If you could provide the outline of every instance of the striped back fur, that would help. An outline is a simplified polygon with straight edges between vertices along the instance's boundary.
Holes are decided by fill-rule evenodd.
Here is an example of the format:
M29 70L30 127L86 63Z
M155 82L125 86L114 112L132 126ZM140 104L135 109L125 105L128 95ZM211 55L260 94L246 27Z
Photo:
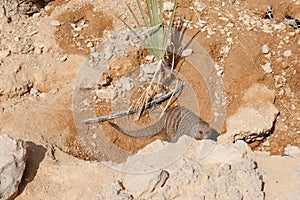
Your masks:
M203 138L209 139L216 140L219 135L219 133L210 127L206 122L202 120L196 115L192 112L186 108L182 106L176 106L176 107L169 109L160 120L156 123L148 127L141 129L133 131L124 130L114 123L110 123L113 127L125 134L133 137L142 138L149 138L160 133L164 135L170 142L175 142L183 135L188 135L197 139L205 139Z

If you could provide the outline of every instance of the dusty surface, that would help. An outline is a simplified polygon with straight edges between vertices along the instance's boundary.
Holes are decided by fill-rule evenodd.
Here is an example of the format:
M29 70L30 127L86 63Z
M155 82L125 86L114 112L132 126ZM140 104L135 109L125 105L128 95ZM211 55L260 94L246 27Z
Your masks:
M87 177L97 176L103 182L112 181L117 172L93 163L77 159L61 152L67 152L80 158L88 160L94 159L77 140L77 134L72 115L72 94L77 74L89 51L93 51L104 40L100 37L107 37L110 32L122 30L124 26L115 18L112 11L116 12L129 20L129 13L126 11L124 1L103 2L83 1L82 2L57 0L50 3L39 12L28 16L13 17L9 19L1 15L0 28L0 103L0 131L9 135L33 143L29 149L30 153L33 157L29 161L18 199L31 199L36 198L51 199L72 198L72 191L76 191L84 197L85 190L100 190L94 179L89 181ZM283 16L287 15L293 18L299 18L300 4L296 1L238 1L234 6L227 2L203 1L197 3L193 1L180 0L177 16L192 22L186 31L187 35L193 35L199 30L195 38L211 56L218 65L223 74L223 79L227 96L227 117L233 115L239 107L244 91L254 83L262 83L275 92L275 105L280 113L274 126L274 131L261 143L254 142L250 145L257 150L265 150L273 154L283 155L284 146L300 146L300 88L298 84L300 76L299 54L300 42L300 29L293 29L284 25L276 26L276 22L284 22ZM124 144L124 149L135 152L150 141L140 141L114 133L114 137ZM209 112L204 108L211 103L201 96L199 104L204 119L209 121ZM268 6L273 6L274 20L263 19ZM185 70L188 78L198 84L199 80L194 76L187 63ZM261 66L269 62L272 73L265 72ZM269 53L262 53L263 44L269 45ZM69 184L61 188L67 181L73 181L72 190L68 189ZM291 56L286 56L287 50L291 50ZM81 187L84 180L87 187ZM58 20L59 25L55 24Z

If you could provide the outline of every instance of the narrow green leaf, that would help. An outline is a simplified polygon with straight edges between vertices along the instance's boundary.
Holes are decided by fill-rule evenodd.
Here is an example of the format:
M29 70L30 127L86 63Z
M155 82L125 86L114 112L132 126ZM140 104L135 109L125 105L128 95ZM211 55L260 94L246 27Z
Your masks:
M173 24L174 16L176 11L177 5L177 1L179 0L175 0L174 7L173 8L171 17L169 23L168 30L171 30Z
M134 18L135 22L137 23L138 27L141 27L141 25L138 20L136 16L131 8L127 2L126 3L126 4L130 12Z
M157 0L151 0L152 9L153 21L153 25L155 25L159 24L159 20L158 9Z
M148 20L142 7L139 1L140 0L136 0L138 7L143 19L145 27L149 28L149 25Z
M162 24L163 20L163 2L164 1L160 0L160 21Z
M153 16L151 8L151 2L148 0L146 0L146 2L148 14L150 21L150 26L154 26L153 20Z

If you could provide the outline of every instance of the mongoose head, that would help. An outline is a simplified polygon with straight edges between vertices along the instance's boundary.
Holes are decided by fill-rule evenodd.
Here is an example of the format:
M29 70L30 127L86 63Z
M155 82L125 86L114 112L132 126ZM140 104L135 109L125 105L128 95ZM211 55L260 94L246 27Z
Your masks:
M198 140L205 139L210 139L216 141L217 141L217 137L220 135L217 131L207 124L205 123L200 123L192 127L191 132L191 136Z

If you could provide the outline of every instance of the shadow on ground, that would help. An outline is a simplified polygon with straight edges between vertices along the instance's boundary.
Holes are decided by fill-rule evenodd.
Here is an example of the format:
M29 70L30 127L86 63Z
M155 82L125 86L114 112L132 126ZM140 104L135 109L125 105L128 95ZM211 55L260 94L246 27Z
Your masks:
M27 148L28 154L28 158L26 162L26 166L19 188L18 194L21 194L24 190L28 183L30 183L35 177L37 173L37 171L42 160L45 158L46 148L41 145L37 145L34 143L30 141L28 141L25 143L29 146Z

